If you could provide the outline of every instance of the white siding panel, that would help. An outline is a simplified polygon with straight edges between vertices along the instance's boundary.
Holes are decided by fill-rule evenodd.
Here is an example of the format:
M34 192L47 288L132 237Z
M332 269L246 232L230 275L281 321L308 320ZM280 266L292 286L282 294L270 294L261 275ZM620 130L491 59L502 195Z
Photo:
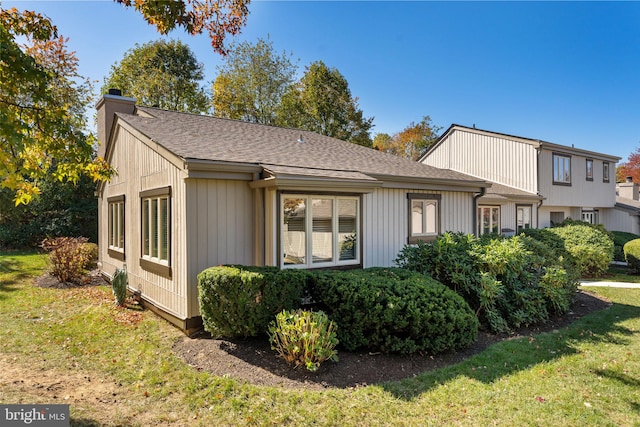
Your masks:
M603 209L600 215L601 221L607 230L628 232L640 235L640 217L636 215L632 214L625 210L613 208L614 209Z
M535 193L537 191L536 184L536 150L533 145L500 137L477 134L461 130L454 130L423 162L433 166L454 170L499 183Z
M577 155L571 155L571 186L553 185L553 152L548 150L542 150L540 157L540 190L542 195L546 197L543 204L551 206L568 206L602 208L612 208L615 204L615 164L610 162L610 182L604 182L602 177L603 161L594 159L594 174L593 181L586 181L586 157Z

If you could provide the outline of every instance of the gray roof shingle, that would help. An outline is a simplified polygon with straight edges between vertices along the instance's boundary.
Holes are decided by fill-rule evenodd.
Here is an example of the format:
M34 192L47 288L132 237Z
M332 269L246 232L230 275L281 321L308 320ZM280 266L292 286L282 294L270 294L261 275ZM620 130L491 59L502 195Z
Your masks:
M117 113L118 117L152 140L186 161L193 160L205 160L242 163L279 167L333 171L360 173L370 176L390 176L421 180L456 181L463 185L476 185L484 187L489 185L486 181L450 170L441 169L312 132L198 115L138 106L136 115Z

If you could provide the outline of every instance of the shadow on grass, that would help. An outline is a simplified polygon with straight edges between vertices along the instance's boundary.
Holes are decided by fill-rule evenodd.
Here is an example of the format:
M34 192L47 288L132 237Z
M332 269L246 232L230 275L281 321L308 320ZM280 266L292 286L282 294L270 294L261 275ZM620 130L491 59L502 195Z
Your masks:
M459 377L466 377L487 384L540 363L549 362L567 355L578 354L577 346L581 343L606 343L618 345L627 345L639 333L620 325L623 321L640 317L640 307L614 303L610 308L582 318L565 329L532 337L525 337L496 343L484 351L456 365L436 371L425 373L409 379L382 384L383 389L404 400L413 400L423 393ZM629 376L607 371L597 373L631 385L640 386L640 380Z
M12 257L14 255L25 255L21 253L12 253L11 256L3 256L0 253L0 300L6 299L6 293L16 291L17 289L16 285L23 282L33 275L33 272L22 262Z

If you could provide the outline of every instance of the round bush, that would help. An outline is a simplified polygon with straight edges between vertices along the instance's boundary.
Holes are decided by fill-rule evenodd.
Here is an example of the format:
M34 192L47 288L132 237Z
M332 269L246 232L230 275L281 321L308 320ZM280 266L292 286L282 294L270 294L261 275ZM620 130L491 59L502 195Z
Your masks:
M338 325L338 338L342 346L349 351L364 347L374 351L409 354L420 351L434 353L463 348L474 342L477 336L478 318L461 296L435 280L421 274L397 268L370 268L362 270L317 273L316 289L328 314Z
M299 307L305 286L309 276L309 272L297 270L282 270L272 267L220 266L207 269L198 275L198 294L204 329L217 337L244 337L255 336L267 332L269 324L275 315L284 309L291 310Z
M580 276L585 277L596 277L605 273L613 259L613 248L614 246L612 238L605 232L588 224L574 223L565 226L549 228L549 232L556 234L564 240L565 248L573 257Z
M640 239L635 239L626 243L623 248L624 252L625 259L629 267L635 270L636 273L640 273Z
M614 260L617 261L626 262L623 248L626 243L633 240L640 238L640 236L632 233L619 231L612 231L611 234L613 235L614 247Z

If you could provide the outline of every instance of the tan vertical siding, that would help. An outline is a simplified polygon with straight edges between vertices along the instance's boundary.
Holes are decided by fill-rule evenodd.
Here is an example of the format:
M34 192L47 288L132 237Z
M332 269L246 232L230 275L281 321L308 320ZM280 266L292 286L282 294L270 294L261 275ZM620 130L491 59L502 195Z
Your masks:
M190 267L186 275L186 287L190 292L188 317L197 316L199 312L197 293L197 275L208 267L225 264L235 264L254 265L254 242L253 193L247 181L240 181L205 179L187 179L186 184L186 204L188 211L186 219L186 233L187 250L184 258Z
M602 224L604 225L607 230L628 232L640 235L640 217L634 214L630 214L627 210L615 209L604 209L600 216Z
M183 173L170 162L139 140L125 129L120 127L118 131L110 160L111 165L117 169L117 175L105 186L100 205L102 223L99 230L102 268L107 274L112 275L116 269L126 265L130 287L141 292L151 302L177 317L185 318L187 311L187 298L186 289L183 285L186 274L186 267L184 263L184 242ZM171 207L171 240L170 263L172 270L172 277L168 278L146 270L140 266L140 191L167 186L172 187ZM107 197L125 195L125 262L111 258L108 254L107 249Z
M364 267L383 266L393 266L399 252L407 243L408 235L408 221L409 211L407 197L407 192L420 193L441 194L441 231L456 231L468 233L472 233L473 229L472 223L473 197L471 193L396 189L380 189L363 196L363 224Z

